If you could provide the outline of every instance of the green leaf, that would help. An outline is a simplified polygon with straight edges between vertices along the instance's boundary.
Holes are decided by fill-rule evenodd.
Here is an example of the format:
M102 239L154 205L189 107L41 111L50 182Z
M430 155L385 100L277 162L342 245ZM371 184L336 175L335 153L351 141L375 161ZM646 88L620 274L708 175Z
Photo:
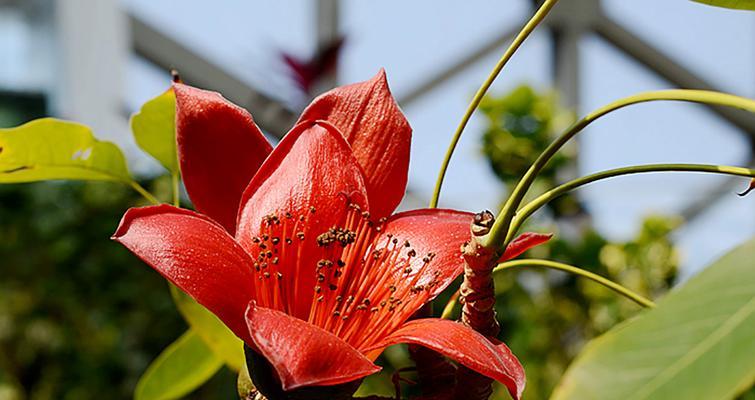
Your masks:
M176 147L175 120L175 94L171 88L160 95L146 102L139 111L131 117L130 124L136 142L138 146L155 158L172 174L178 175L179 170Z
M202 339L209 348L228 365L228 367L235 371L239 371L246 360L243 351L243 342L236 336L213 314L179 289L171 284L171 293L180 312L191 327Z
M59 179L82 180L97 180L131 182L125 159L119 148L111 143L95 139L90 129L81 124L49 118L35 120L14 128L0 129L0 183L12 183Z
M755 341L752 336L755 331L755 238L726 255L659 302L657 308L642 313L589 343L568 370L552 397L553 400L576 399L618 399L627 400L650 399L730 399L751 385L755 377Z
M755 0L692 0L699 3L728 8L734 9L751 10L755 10Z
M173 343L166 348L152 363L147 369L138 382L134 396L134 400L161 400L176 399L184 396L199 387L214 375L223 365L223 361L208 348L200 337L194 331L189 330Z
M244 363L238 374L237 379L237 390L240 399L244 399L251 398L251 395L257 390L253 383L249 374L248 365Z
M358 389L354 394L355 398L371 396L383 396L386 398L391 398L395 397L396 391L395 387L392 383L392 373L381 371L378 373L365 377Z

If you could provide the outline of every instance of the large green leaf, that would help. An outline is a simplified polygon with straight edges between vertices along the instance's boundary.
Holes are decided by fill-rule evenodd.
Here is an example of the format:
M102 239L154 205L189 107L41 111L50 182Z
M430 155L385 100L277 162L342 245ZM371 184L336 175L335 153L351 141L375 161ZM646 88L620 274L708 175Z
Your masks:
M184 396L199 387L216 373L223 365L223 360L214 353L194 331L189 330L167 348L153 361L137 384L134 396L134 400L163 400L176 399Z
M755 10L755 0L692 0L700 3L727 8L749 10Z
M173 174L179 174L176 146L175 125L175 94L171 88L160 95L150 100L143 105L139 112L133 115L130 121L131 127L136 143L145 151L151 155Z
M35 120L15 128L0 129L0 183L13 183L60 179L83 180L100 180L130 182L131 180L123 154L118 147L111 143L95 139L90 129L81 124L49 118Z
M730 399L751 385L755 378L755 238L726 255L659 302L657 308L645 312L592 341L570 367L553 396L554 400L575 399L628 400L651 399Z
M229 367L235 371L239 371L245 361L243 350L243 342L237 337L213 314L193 299L175 287L171 285L171 292L180 312L192 328L204 341Z

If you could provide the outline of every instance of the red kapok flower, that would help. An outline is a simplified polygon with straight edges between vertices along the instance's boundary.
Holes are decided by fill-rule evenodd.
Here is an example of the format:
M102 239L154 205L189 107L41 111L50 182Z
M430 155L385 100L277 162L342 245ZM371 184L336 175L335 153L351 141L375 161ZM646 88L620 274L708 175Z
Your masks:
M276 371L284 391L311 385L334 385L358 379L380 370L371 361L387 346L398 343L413 343L428 347L477 372L502 382L516 399L521 395L525 381L523 368L505 345L493 342L459 323L438 319L407 320L445 288L462 272L461 244L470 238L471 213L429 208L391 215L405 192L408 165L411 128L391 96L383 71L367 82L341 87L319 97L304 111L300 121L273 151L246 111L225 101L220 95L175 83L177 103L177 135L180 163L187 190L199 213L166 205L129 209L113 237L216 315L252 349L266 358ZM508 257L542 241L545 236L529 234L509 248Z

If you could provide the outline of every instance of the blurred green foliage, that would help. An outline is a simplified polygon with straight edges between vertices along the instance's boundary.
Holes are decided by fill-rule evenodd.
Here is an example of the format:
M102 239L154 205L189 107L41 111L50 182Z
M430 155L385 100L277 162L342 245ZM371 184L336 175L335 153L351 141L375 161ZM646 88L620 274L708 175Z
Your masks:
M574 114L558 106L556 92L537 93L530 86L522 85L505 95L498 97L488 95L482 101L479 108L485 118L486 127L482 139L482 150L496 176L507 186L514 185L532 163L555 138L555 133L562 132L574 119ZM551 188L565 175L570 175L575 167L576 151L574 145L567 145L564 149L557 153L538 175L533 185L533 192L525 199L531 199L534 194ZM573 196L563 196L547 206L562 215L580 212Z
M164 280L120 246L108 240L125 210L144 201L129 188L115 183L45 182L46 183L0 185L0 400L97 399L131 399L137 381L151 360L187 328L176 310ZM0 93L0 127L13 127L45 114L44 98L40 96ZM220 394L232 399L235 376L225 371L191 398L214 399ZM143 183L160 193L169 190L169 183L165 178Z
M518 272L513 270L504 271L496 277L497 302L496 307L502 328L501 338L509 345L525 366L528 381L524 399L546 399L570 362L585 342L639 311L639 306L592 282L556 271L536 269L525 269ZM575 195L565 195L545 207L525 229L556 232L555 238L548 243L530 251L528 256L555 260L575 265L607 277L651 298L656 298L668 290L675 279L678 265L678 254L668 236L680 222L675 218L652 216L645 219L635 237L623 243L612 243L591 227L589 215ZM482 150L493 170L507 189L511 189L533 161L545 148L573 119L573 114L560 108L555 93L539 93L527 86L521 86L506 95L486 98L480 108L487 122L482 141ZM538 178L534 189L535 195L574 176L576 167L576 150L572 147L559 153ZM497 398L509 398L500 389Z
M621 321L635 314L640 309L638 305L597 284L562 272L537 269L528 269L517 272L511 270L500 273L496 278L497 303L496 308L503 331L501 337L511 348L525 366L528 381L525 399L546 399L570 362L588 340L606 331ZM648 217L636 237L624 243L610 243L596 231L589 228L574 238L565 239L558 237L551 242L530 252L530 256L566 262L607 277L651 298L656 298L669 289L675 277L678 264L678 255L668 236L677 222L673 219L661 217Z
M151 360L186 329L173 304L165 281L124 249L108 239L126 208L141 201L136 194L124 186L105 183L52 183L0 186L0 400L93 399L130 399L137 380ZM218 398L218 393L230 393L223 398L232 398L235 377L225 372L193 398Z
M500 97L486 96L481 103L479 109L483 114L487 124L483 137L483 152L489 161L491 168L502 181L509 183L518 179L554 138L554 132L565 126L572 118L571 114L560 109L557 104L557 97L554 93L538 94L530 86L519 86L509 93ZM542 178L553 180L559 169L574 159L573 152L559 152L538 176Z
M10 92L0 90L0 128L12 127L20 125L33 119L43 117L45 113L46 104L44 96L37 94Z

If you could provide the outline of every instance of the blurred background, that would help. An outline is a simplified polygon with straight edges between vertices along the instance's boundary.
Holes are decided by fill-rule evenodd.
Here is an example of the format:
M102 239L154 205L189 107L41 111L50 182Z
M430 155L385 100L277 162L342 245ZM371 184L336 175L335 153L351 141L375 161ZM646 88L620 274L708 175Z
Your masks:
M298 1L0 0L0 127L10 127L47 114L91 125L97 136L124 147L131 168L154 193L167 199L170 188L157 162L137 150L127 124L130 114L170 85L169 69L176 68L189 84L218 91L248 110L273 141L284 135L311 97L333 86L368 79L384 66L392 89L414 129L408 193L402 208L424 207L428 203L445 148L470 99L537 2L528 0L420 1ZM162 279L108 239L124 210L140 201L129 189L105 183L48 183L0 186L0 400L130 398L136 381L151 360L185 329ZM563 0L507 66L467 128L446 178L440 206L474 211L498 209L510 187L544 146L574 118L613 100L642 91L677 87L719 90L755 98L755 13L714 8L685 0ZM555 232L559 238L531 255L573 263L612 278L655 298L755 233L755 198L734 196L746 187L746 180L688 174L652 174L601 182L553 202L527 228ZM752 166L755 162L755 118L736 111L679 103L652 103L621 110L593 124L549 168L537 184L538 190L589 173L625 165L664 162L687 162ZM638 311L636 306L599 287L555 272L524 270L497 277L502 334L528 370L527 399L546 399L558 378L584 342ZM410 363L405 348L397 346L384 356L385 372L367 382L362 392L391 394L390 373ZM225 370L189 398L233 398L235 375Z

